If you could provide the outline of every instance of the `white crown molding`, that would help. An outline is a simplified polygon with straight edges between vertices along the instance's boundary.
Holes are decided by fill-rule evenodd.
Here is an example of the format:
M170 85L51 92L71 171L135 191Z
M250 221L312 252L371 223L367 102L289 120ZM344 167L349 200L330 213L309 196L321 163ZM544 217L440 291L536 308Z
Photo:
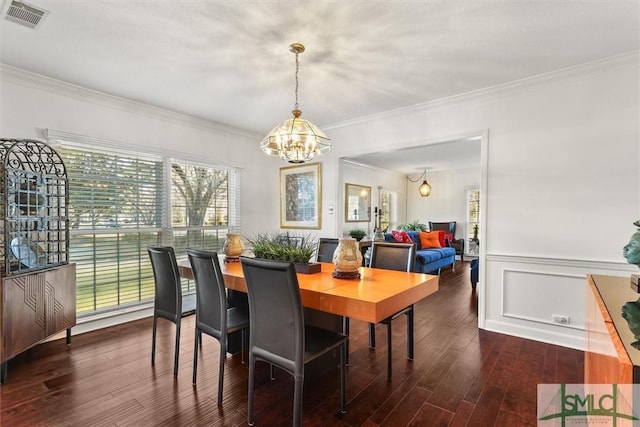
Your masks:
M602 71L635 64L637 66L640 61L640 51L637 50L575 66L565 68L493 86L409 106L333 123L321 126L325 130L330 130L380 120L392 118L422 111L428 109L440 108L467 102L492 98L504 95L514 91L555 83L565 80L574 79L580 77L587 77Z
M191 116L121 97L108 94L24 70L0 62L0 78L18 84L89 102L134 114L141 114L155 119L182 124L191 127L207 131L220 131L231 134L260 139L260 135L243 129L233 127L216 122Z

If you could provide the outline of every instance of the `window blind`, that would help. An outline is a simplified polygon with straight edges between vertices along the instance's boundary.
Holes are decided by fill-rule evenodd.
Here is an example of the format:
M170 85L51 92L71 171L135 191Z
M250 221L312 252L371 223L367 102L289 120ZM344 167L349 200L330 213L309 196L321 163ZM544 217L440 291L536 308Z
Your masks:
M69 181L70 259L77 264L77 313L81 314L110 309L152 300L154 287L152 270L146 250L146 246L161 244L164 193L163 188L163 169L161 160L61 146L59 150L65 162Z
M151 245L172 245L179 261L187 261L187 249L193 248L221 252L228 231L240 232L240 207L241 169L198 164L150 155L110 151L61 143L57 148L65 162L69 181L70 261L76 263L77 279L77 313L81 316L152 301L154 292L153 272L146 248ZM184 279L182 283L183 292L194 292L194 282Z

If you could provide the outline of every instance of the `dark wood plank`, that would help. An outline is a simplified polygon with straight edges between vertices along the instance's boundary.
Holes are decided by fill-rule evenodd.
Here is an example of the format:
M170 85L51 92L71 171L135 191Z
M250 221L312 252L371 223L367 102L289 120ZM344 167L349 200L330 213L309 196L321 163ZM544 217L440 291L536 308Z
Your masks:
M386 382L386 328L378 326L377 349L368 349L368 323L353 320L351 324L350 363L347 374L347 415L338 415L339 399L337 372L318 377L309 371L303 394L303 421L306 426L458 426L480 426L535 425L537 383L581 383L583 352L477 329L477 295L470 289L468 264L458 262L455 273L448 269L442 272L439 291L415 306L415 360L406 359L406 321L402 317L393 323L393 381ZM2 425L221 426L245 426L247 414L247 366L238 355L226 357L223 407L216 404L219 344L205 335L199 359L197 386L191 383L193 346L193 316L183 319L178 379L172 376L175 326L169 322L159 321L156 365L150 365L151 318L73 337L70 347L60 340L40 344L9 362L9 382L0 388ZM258 363L257 368L255 404L256 426L290 426L292 417L293 383L291 377L280 370L271 382L266 364Z

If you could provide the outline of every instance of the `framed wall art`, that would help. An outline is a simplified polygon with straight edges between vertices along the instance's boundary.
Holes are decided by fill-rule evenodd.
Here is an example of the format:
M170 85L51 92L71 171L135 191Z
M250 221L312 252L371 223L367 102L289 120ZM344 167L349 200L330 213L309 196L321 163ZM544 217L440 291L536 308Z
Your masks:
M303 165L284 167L280 168L280 228L308 229L321 229L321 172L320 163L313 163Z
M371 187L368 186L345 183L345 222L371 222Z

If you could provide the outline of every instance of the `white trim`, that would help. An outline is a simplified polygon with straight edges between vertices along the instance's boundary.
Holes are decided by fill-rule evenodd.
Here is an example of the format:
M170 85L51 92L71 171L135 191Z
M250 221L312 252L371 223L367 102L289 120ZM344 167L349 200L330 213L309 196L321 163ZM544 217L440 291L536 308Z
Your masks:
M510 314L505 312L501 315L504 317L522 320L529 322L548 325L555 327L574 329L580 331L586 331L586 328L570 324L566 325L555 323L551 321L543 320L539 318L524 315Z
M539 317L533 317L525 315L522 315L507 311L505 301L506 288L507 286L506 273L511 272L559 277L566 277L586 280L586 275L582 274L573 274L545 271L536 271L517 268L503 268L501 272L501 285L500 308L500 314L505 317L543 324L547 324L556 327L561 327L574 329L582 331L587 331L584 327L572 324L566 325L555 323Z
M28 71L0 63L0 78L29 87L33 87L64 96L132 113L143 115L168 122L179 123L198 129L210 131L214 130L257 139L263 138L255 133L216 122L191 116L121 97L108 94Z
M481 172L480 192L481 196L484 201L480 203L480 228L483 236L487 236L487 213L489 196L488 179L488 170L489 166L488 162L489 138L489 129L485 129L480 134L481 138L480 142L481 146L480 156ZM476 287L478 302L478 328L486 328L486 306L487 302L486 297L486 289L484 285L487 272L486 251L486 237L480 240L478 268L479 267L478 283Z
M452 105L465 103L476 100L482 100L505 95L514 91L554 83L565 80L569 80L581 77L587 78L604 70L625 66L636 63L640 60L640 50L636 50L580 65L565 68L493 86L409 106L325 125L323 125L323 130L330 130L406 115L428 109L441 108Z
M71 328L71 335L73 336L85 333L107 328L153 316L153 302L143 304L119 309L111 311L93 314L85 317L78 317L76 325ZM45 341L51 341L63 338L66 332L60 332L46 339Z
M574 331L579 333L578 335L569 333L564 333L557 331L550 331L533 328L521 325L515 325L510 323L493 320L487 320L485 329L492 332L520 337L531 340L553 344L559 346L572 348L584 351L587 347L586 336L582 331ZM566 329L567 332L572 332L575 330Z
M504 254L487 254L485 257L487 262L502 262L534 264L548 266L548 265L586 269L596 270L620 270L622 272L628 271L632 273L637 272L637 267L623 262L579 259L565 258L551 258L536 256L508 255Z

